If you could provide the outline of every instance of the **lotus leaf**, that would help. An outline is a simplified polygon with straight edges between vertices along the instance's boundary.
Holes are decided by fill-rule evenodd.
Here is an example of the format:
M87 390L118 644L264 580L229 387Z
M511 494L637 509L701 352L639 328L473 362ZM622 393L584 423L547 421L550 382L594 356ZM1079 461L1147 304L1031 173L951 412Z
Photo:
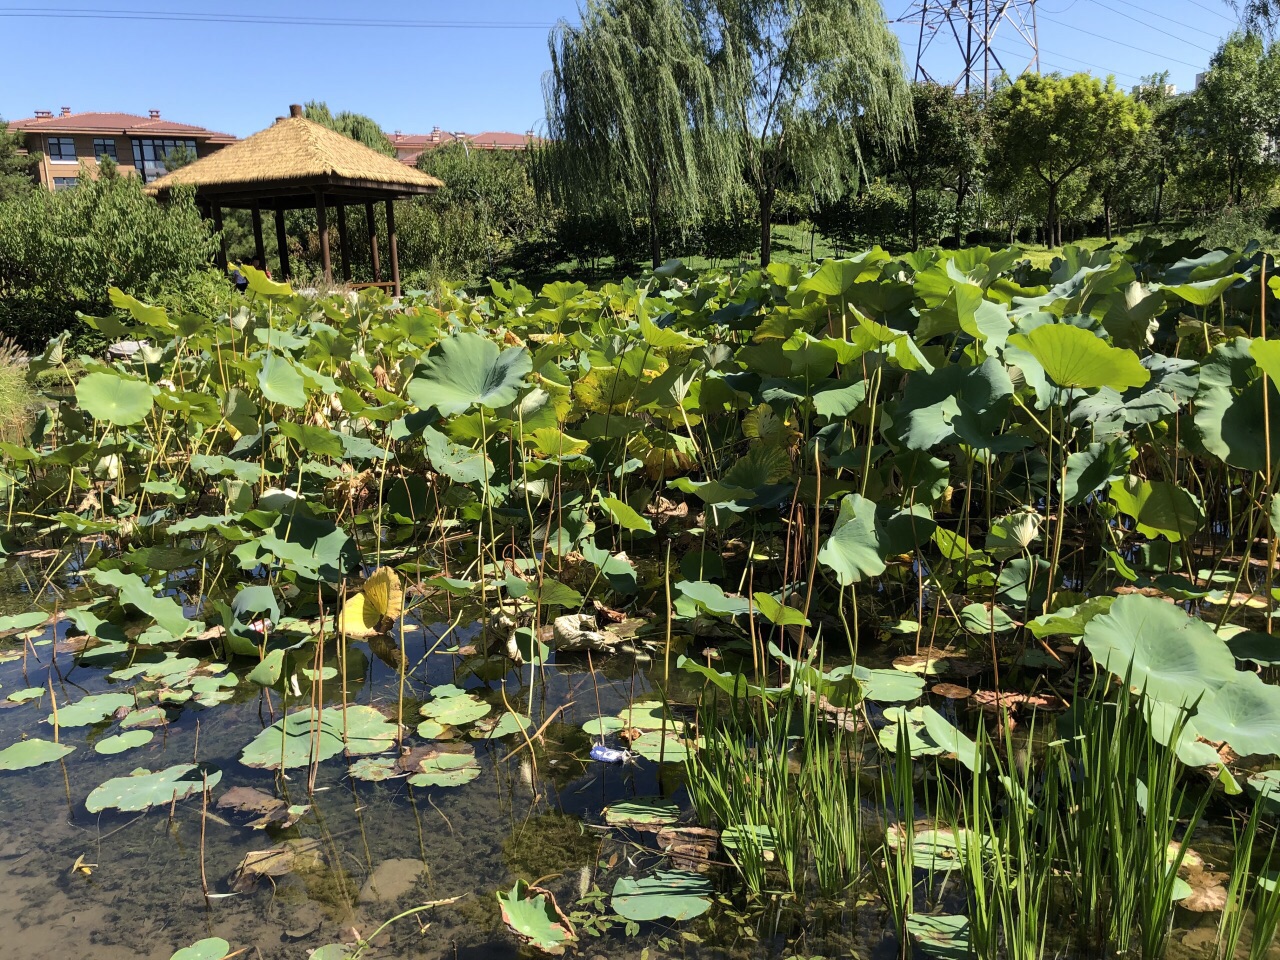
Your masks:
M756 609L759 613L772 623L779 625L792 625L809 626L809 621L802 611L781 603L771 595L761 592L756 592L753 597Z
M623 729L625 725L621 719L616 717L599 717L585 722L581 727L585 732L593 736L602 737L616 732Z
M281 354L266 352L261 355L262 359L258 379L258 384L264 398L273 403L300 410L307 405L307 396L303 377L291 361Z
M675 804L660 798L638 798L638 799L614 803L605 808L604 813L606 823L612 826L620 826L655 829L659 826L677 822L679 815L679 809Z
M154 395L152 387L145 382L126 377L116 373L94 372L86 375L77 382L75 390L77 403L96 420L108 423L118 427L141 423L152 412Z
M29 687L11 693L6 698L9 702L18 703L22 703L42 697L46 693L46 688L42 687Z
M476 739L495 739L515 734L523 730L527 731L533 727L532 721L526 716L508 712L497 718L486 718L476 723L469 735Z
M106 755L117 754L149 742L153 739L154 734L151 730L143 729L135 729L101 739L94 745L95 752Z
M352 763L349 769L349 775L356 779L375 782L389 779L402 775L394 758L388 757L364 757Z
M659 731L651 731L643 734L631 742L631 751L649 760L668 763L683 762L689 758L689 746L676 735L669 733L665 735Z
M352 704L345 709L329 708L318 713L310 708L297 711L277 721L259 733L241 753L241 762L247 766L274 770L300 767L331 758L343 752L353 756L376 754L391 747L399 733L397 726L372 707ZM344 713L347 735L344 743Z
M1243 756L1280 754L1280 688L1263 682L1257 674L1250 672L1236 672L1231 680L1220 686L1215 693L1200 702L1194 721L1196 728L1205 739L1227 742L1235 752Z
M1150 378L1150 371L1144 368L1133 351L1110 346L1090 332L1065 323L1044 324L1025 334L1014 334L1008 338L1009 344L1025 350L1037 360L1054 383L1059 387L1088 389L1106 387L1119 391L1145 385Z
M1155 598L1134 594L1117 597L1107 613L1093 617L1084 628L1083 641L1098 664L1152 698L1176 705L1191 704L1211 694L1234 678L1236 671L1231 651L1206 623L1189 616L1178 607Z
M98 813L106 809L117 809L123 812L144 811L153 806L169 804L202 791L206 784L204 773L207 773L207 785L211 788L221 780L221 771L203 771L194 764L179 764L154 773L140 768L128 776L111 779L94 789L86 800L86 807L90 813Z
M602 497L600 501L601 505L619 526L628 531L641 531L649 533L654 533L653 525L646 519L642 517L629 505L623 501L612 497Z
M612 891L611 906L623 918L638 922L666 919L678 922L700 916L710 908L713 889L709 880L701 875L684 871L657 871L653 876L635 879L626 877L618 879Z
M1247 660L1263 666L1272 666L1280 663L1280 639L1274 635L1255 631L1245 631L1227 638L1226 642L1233 655L1239 660Z
M496 892L503 920L522 943L526 943L547 955L558 956L564 953L566 945L576 940L571 928L550 902L548 896L544 892L531 897L529 887L522 881L517 881L515 885L505 896L501 891Z
M442 416L465 413L478 404L492 409L504 406L515 400L524 377L532 368L532 359L525 350L517 348L502 350L492 340L474 333L461 333L441 341L439 354L425 361L420 368L420 376L409 382L407 389L409 399L422 409L435 408Z
M890 669L870 669L856 665L853 674L861 686L863 698L879 703L902 703L917 699L924 692L925 680L921 677Z
M435 720L427 719L421 722L417 728L417 735L424 739L435 739L440 737L445 731L445 725Z
M726 596L720 586L704 581L691 582L683 579L674 585L685 600L690 601L694 608L704 610L708 613L720 616L730 616L748 613L750 603L744 598ZM681 601L677 601L677 610L683 616L688 615L681 611Z
M131 694L117 693L105 693L85 697L75 703L64 705L46 718L45 722L52 724L56 722L61 727L70 727L87 726L102 721L122 707L133 707L136 698Z
M469 753L461 754L443 753L420 761L421 772L409 778L409 783L414 786L425 787L445 787L460 786L477 778L482 772L474 755Z
M424 705L420 709L422 716L435 720L440 723L455 726L470 723L487 715L492 709L492 705L470 694L462 694L453 696L439 697Z
M841 585L846 586L883 573L887 566L881 554L881 535L876 526L876 508L873 502L856 493L844 497L830 536L820 548L818 560L834 571Z
M42 610L35 610L25 613L0 617L0 633L28 630L41 626L48 622L50 616Z
M910 914L906 920L906 931L915 939L917 947L924 953L939 960L965 960L970 956L969 921L966 916Z
M171 956L170 960L222 960L231 952L229 942L221 938L214 937L200 940L189 946L180 949Z
M338 618L337 629L341 636L360 638L375 635L382 624L398 618L403 610L404 591L398 576L392 568L384 566L375 571L361 588L360 592L348 598Z
M60 759L75 750L74 746L54 742L36 738L30 738L18 742L0 751L0 771L13 771L22 770L50 763Z
M1162 535L1172 542L1177 542L1195 532L1203 522L1204 513L1196 499L1185 489L1165 481L1151 482L1130 476L1110 484L1110 498L1119 510L1135 519L1138 531L1150 537Z
M143 580L136 575L109 569L96 569L91 572L95 580L102 585L116 587L119 591L120 602L134 607L154 620L157 625L177 639L203 629L204 623L188 620L181 605L170 596L157 596Z

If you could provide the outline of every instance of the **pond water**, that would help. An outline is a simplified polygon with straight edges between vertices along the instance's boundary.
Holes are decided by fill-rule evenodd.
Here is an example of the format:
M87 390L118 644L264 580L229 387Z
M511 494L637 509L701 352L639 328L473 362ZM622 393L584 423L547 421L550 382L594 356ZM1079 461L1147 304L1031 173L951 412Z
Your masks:
M367 704L406 723L405 748L425 743L412 732L432 688L451 683L503 710L527 714L542 732L531 752L520 735L475 741L463 726L443 750L474 746L482 773L460 787L412 787L403 776L377 783L354 779L342 756L319 763L311 795L306 766L278 774L243 764L240 751L285 708L279 695L246 679L253 662L232 661L239 682L230 699L213 707L170 703L152 741L112 756L95 752L95 744L121 731L118 717L82 727L59 726L59 741L76 749L61 761L19 773L0 773L0 808L6 812L0 839L0 942L22 945L17 955L33 960L73 957L166 959L183 945L214 935L262 960L302 958L321 945L366 936L401 911L432 901L452 901L390 925L366 956L415 958L500 958L526 955L502 922L494 892L508 890L516 879L541 883L568 913L593 887L609 892L617 877L647 871L663 862L652 833L612 829L603 822L605 808L628 798L664 796L679 804L691 822L683 762L599 763L589 758L594 739L581 725L658 695L664 671L663 658L551 656L542 667L522 667L472 651L484 635L478 623L457 628L408 618L391 635L348 643L345 662L331 643L323 665L347 677L345 702ZM783 896L749 906L727 870L712 870L721 894L711 913L683 924L647 923L627 933L620 924L598 937L583 935L577 951L585 957L893 957L897 943L868 883L840 903L799 903ZM0 658L0 743L50 737L52 700L63 709L85 697L109 691L155 691L145 678L112 679L129 655L79 652L65 623L6 640ZM197 789L189 798L140 813L89 812L87 795L109 778L195 762L212 779L206 808ZM219 798L235 787L252 787L310 809L290 827L250 828L252 816L218 807ZM245 857L291 838L312 841L314 858L306 867L239 887L236 870ZM288 709L321 698L327 710L342 710L341 682L332 676L316 691L299 671L289 683ZM1211 942L1205 917L1183 912L1170 956L1202 956ZM692 703L699 685L674 670L665 684L670 701ZM18 704L4 697L36 687L43 693ZM21 592L14 592L10 609L21 609ZM181 651L199 657L201 644Z

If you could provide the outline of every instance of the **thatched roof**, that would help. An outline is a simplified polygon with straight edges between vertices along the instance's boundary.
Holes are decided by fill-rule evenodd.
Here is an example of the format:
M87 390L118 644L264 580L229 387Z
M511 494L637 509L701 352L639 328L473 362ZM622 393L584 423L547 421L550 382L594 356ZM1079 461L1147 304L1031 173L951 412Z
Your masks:
M194 185L198 196L210 199L223 198L232 203L235 198L313 192L318 189L355 196L419 194L436 192L443 182L303 117L295 115L277 120L274 125L172 172L148 185L147 191L159 195L178 185Z

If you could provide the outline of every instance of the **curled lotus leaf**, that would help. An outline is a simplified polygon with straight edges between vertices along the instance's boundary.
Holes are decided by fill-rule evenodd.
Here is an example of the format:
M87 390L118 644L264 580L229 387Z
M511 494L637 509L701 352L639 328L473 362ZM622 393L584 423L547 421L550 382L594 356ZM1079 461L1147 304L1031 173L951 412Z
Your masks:
M514 887L505 894L499 890L497 897L503 920L521 942L528 944L543 953L554 956L563 955L566 945L577 939L568 923L555 907L548 894L541 892L534 896L525 881L517 881Z

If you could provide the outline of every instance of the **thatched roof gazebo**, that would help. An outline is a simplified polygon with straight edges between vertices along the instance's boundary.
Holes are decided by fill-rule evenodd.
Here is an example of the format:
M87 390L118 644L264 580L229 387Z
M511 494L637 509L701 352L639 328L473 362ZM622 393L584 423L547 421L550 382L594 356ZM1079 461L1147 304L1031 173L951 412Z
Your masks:
M265 263L262 223L262 210L274 211L281 270L286 280L290 275L283 211L315 206L322 264L326 280L333 280L328 234L329 209L336 208L343 281L350 281L350 250L345 207L360 204L365 210L375 285L391 288L394 295L400 296L400 277L393 200L414 195L432 194L444 184L439 180L303 117L301 106L291 105L289 118L279 118L274 125L174 171L148 185L147 191L162 199L173 186L194 186L196 199L221 231L223 208L249 209L252 215L256 254ZM391 283L381 282L374 202L385 201L391 268ZM226 246L224 238L221 253L222 266L226 266Z

